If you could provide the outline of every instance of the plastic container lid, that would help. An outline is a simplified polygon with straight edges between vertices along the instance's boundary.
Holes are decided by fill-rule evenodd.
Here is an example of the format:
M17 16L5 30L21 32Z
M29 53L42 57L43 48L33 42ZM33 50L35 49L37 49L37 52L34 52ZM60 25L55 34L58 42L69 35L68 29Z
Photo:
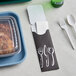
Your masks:
M5 57L15 55L15 54L20 52L21 50L21 46L19 33L18 29L17 24L14 18L12 17L6 16L8 17L1 17L0 20L0 57Z

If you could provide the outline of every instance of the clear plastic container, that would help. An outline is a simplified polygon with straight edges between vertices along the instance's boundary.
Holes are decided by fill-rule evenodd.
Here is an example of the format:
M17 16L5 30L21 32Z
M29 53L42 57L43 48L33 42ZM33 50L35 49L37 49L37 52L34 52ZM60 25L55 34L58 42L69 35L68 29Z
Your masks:
M11 16L5 16L7 17L4 16L0 18L0 57L5 57L14 55L20 52L21 50L21 44L19 32L15 18Z

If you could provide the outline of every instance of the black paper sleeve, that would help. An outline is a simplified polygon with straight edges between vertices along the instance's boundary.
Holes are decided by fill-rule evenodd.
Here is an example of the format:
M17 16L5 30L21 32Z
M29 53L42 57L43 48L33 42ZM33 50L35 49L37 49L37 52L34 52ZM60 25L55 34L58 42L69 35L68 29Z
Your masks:
M41 70L42 72L47 71L59 69L59 67L57 61L54 47L52 41L49 31L48 29L45 34L41 35L36 34L38 33L33 32L33 35L36 47L38 57L40 65Z

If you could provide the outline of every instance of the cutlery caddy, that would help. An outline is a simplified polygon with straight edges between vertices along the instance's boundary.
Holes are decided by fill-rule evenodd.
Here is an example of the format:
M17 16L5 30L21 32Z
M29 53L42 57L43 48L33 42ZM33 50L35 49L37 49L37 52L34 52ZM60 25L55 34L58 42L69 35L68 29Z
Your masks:
M55 51L52 41L49 30L48 25L48 23L45 16L43 8L41 5L34 5L32 6L28 6L27 10L30 22L31 26L31 28L34 40L35 44L38 57L40 65L40 67L42 72L47 71L59 69L59 68L56 57L55 52Z

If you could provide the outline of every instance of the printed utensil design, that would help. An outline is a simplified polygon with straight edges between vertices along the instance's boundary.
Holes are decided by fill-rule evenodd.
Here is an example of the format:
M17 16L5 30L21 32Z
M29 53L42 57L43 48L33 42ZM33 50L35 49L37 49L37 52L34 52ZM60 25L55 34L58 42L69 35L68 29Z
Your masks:
M46 67L49 67L49 58L48 51L46 45L44 45L44 54L46 58Z
M48 48L48 52L52 57L52 66L56 65L55 64L54 55L55 50L54 52L54 48Z
M39 48L38 51L39 56L40 54L40 65L42 69L43 67L43 48Z

